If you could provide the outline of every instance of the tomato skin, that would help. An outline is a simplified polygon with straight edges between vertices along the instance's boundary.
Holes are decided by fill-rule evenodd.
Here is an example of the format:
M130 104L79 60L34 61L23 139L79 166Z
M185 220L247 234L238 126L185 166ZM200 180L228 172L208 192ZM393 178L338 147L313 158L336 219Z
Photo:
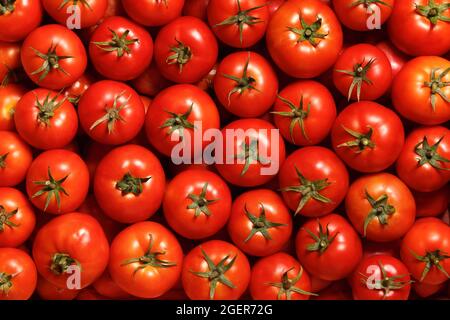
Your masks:
M283 5L286 0L270 0L268 2L267 0L267 5L269 12L271 18L275 12Z
M112 299L126 299L132 296L123 290L112 280L110 275L107 270L93 283L93 288L101 295L107 298Z
M442 283L437 285L433 285L420 282L414 282L413 285L414 292L420 297L423 298L427 298L434 295L440 291L445 287L445 283Z
M77 106L79 101L81 97L89 87L91 85L95 82L95 77L88 73L85 73L69 87L65 88L63 92L64 96L73 104Z
M15 128L14 119L15 108L17 103L23 95L27 92L24 87L14 84L9 84L6 86L0 86L0 130L14 131Z
M404 146L397 161L397 175L412 189L423 192L430 192L435 191L445 186L450 180L450 163L438 160L438 166L443 169L436 168L429 163L418 164L422 157L416 152L417 148L416 146L424 140L426 136L429 145L431 146L437 143L439 139L443 138L439 144L436 151L440 156L446 159L450 159L450 132L447 128L439 126L431 127L420 127L411 132L406 139Z
M409 59L409 57L405 54L397 49L391 42L387 41L383 41L376 44L376 47L381 50L385 54L389 61L391 66L392 72L392 80L395 77ZM390 88L387 90L390 91Z
M131 81L132 87L140 93L148 96L153 97L157 95L160 91L166 88L172 84L170 81L163 77L156 66L157 65L153 62L141 75Z
M450 68L450 61L441 57L431 57L418 57L411 60L406 63L394 79L392 87L392 102L397 112L406 118L417 123L425 125L434 125L444 123L450 120L450 103L445 101L439 94L435 94L436 101L434 110L431 101L432 94L431 89L425 84L432 79L432 70L436 68L438 77L446 68ZM440 89L444 96L450 97L450 86L445 86ZM443 82L450 81L450 73L442 78Z
M72 13L67 13L69 6L76 6L80 16L80 28L86 28L95 25L105 15L108 4L108 0L92 0L84 1L87 3L83 3L83 1L70 1L66 3L62 8L60 0L42 0L42 4L44 8L51 17L60 24L65 25L69 21L71 21L70 17L73 13L73 11L69 11Z
M164 1L156 0L143 0L139 1L131 0L122 0L122 4L128 16L140 24L146 26L161 26L170 22L181 15L185 0L168 0Z
M4 158L0 162L0 187L9 187L16 186L24 180L28 169L33 159L32 152L30 148L16 133L8 131L0 131L0 158Z
M317 0L292 0L286 2L275 12L270 20L267 30L266 37L266 44L272 58L278 66L287 74L296 78L310 78L315 77L323 73L333 65L337 59L342 47L343 41L343 36L341 27L339 22L332 10L325 4ZM321 28L317 32L321 34L326 33L328 34L325 39L315 39L318 44L314 47L309 41L303 41L297 42L299 38L294 32L286 32L286 28L301 28L300 23L300 15L308 25L316 22L318 15L322 20Z
M0 82L2 85L7 84L11 77L11 73L15 70L21 67L20 52L20 43L14 42L15 43L3 42L0 41Z
M41 23L43 13L41 1L16 0L14 4L14 10L11 12L7 11L7 13L0 16L0 41L13 42L21 41L23 39L33 30L37 28Z
M341 281L333 282L332 284L319 292L319 295L312 298L314 300L352 300L351 288L350 288L347 280L343 280Z
M87 65L87 57L85 49L82 42L75 33L60 25L50 24L38 28L32 31L23 42L21 50L21 59L24 70L30 79L36 84L41 87L54 90L58 90L71 85L74 82L81 77L85 70ZM64 59L58 59L57 65L51 66L47 75L42 79L45 74L44 72L33 73L44 65L42 64L47 61L38 56L32 47L42 54L47 54L48 51L54 48L55 52L58 57L65 56L70 56L70 58Z
M40 298L44 300L74 300L77 296L80 291L78 290L73 290L65 288L60 288L51 283L45 279L40 275L38 278L36 290Z
M413 196L405 184L395 176L388 173L379 173L363 176L353 182L347 193L345 203L347 215L353 226L362 235L366 235L367 240L378 242L384 242L393 241L401 238L411 227L414 223L415 217L415 204ZM383 195L387 195L387 203L396 210L386 215L387 223L383 225L376 216L368 223L366 231L364 233L364 223L373 208L368 199L366 192L375 200L380 199Z
M94 181L94 192L98 204L109 217L122 223L133 223L145 220L152 216L159 208L163 199L165 182L165 175L162 167L158 159L154 156L152 152L143 147L136 145L126 145L114 149L105 156L100 162L96 170ZM118 186L118 183L123 180L126 174L131 174L134 178L143 179L151 177L147 182L141 181L142 191L136 195L131 191L121 191Z
M170 231L160 224L149 221L145 221L129 226L116 236L111 246L111 252L109 266L109 272L114 282L123 290L135 296L142 298L155 298L161 296L172 288L178 281L182 267L183 259L183 253L179 243L175 236ZM135 263L124 264L127 260L144 256L149 248L149 242L154 242L151 247L151 252L164 252L157 256L159 259L176 264L169 267L163 268L150 265L146 266ZM135 272L139 266L144 267L136 272ZM148 239L151 234L152 241Z
M332 144L334 149L337 154L347 165L356 170L362 172L378 172L384 170L393 164L399 156L405 140L404 135L404 128L402 122L395 112L377 103L369 101L361 101L349 105L338 115L331 131ZM362 138L356 138L345 130L351 130L360 134ZM358 145L349 147L343 144L356 141ZM365 146L365 139L368 139L369 145ZM366 136L373 130L371 137ZM370 141L373 146L370 146Z
M166 25L160 30L155 41L155 61L158 68L162 75L171 81L178 83L194 83L200 81L212 68L217 61L218 51L218 45L213 33L205 23L199 19L194 17L180 17ZM179 47L178 41L183 44L182 48L189 48L190 56L186 58L187 62L180 64L177 59L169 58L178 53L171 49ZM178 54L178 59L184 58Z
M432 192L423 192L413 191L413 195L415 199L416 205L416 213L417 217L435 217L440 215L445 212L448 206L449 202L450 188L447 186Z
M183 16L191 16L196 17L204 21L208 20L207 19L207 10L208 4L210 0L185 0L184 6L183 9Z

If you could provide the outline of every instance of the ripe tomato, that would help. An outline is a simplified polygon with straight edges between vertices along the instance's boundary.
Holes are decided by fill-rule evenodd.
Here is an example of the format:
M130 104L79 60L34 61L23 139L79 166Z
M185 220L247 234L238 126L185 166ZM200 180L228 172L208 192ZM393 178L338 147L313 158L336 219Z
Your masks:
M13 248L0 248L0 300L26 300L30 298L36 288L37 278L36 266L30 256L22 250Z
M149 221L134 224L123 230L114 240L111 246L111 255L109 265L109 272L114 282L122 289L130 294L142 298L155 298L161 296L172 288L177 282L181 272L183 260L183 253L179 243L175 236L167 229L160 224Z
M108 0L42 0L42 5L47 12L54 20L63 25L72 24L75 22L72 16L76 12L79 16L80 25L76 27L77 29L90 27L96 24L105 14L108 4ZM74 5L76 9L72 7Z
M445 212L450 202L450 190L448 186L447 186L433 192L423 192L413 191L413 195L415 200L416 206L416 217L425 217L438 216Z
M153 53L153 41L149 33L142 27L125 18L116 16L105 19L94 32L91 37L89 47L89 54L91 61L98 72L109 79L124 81L134 79L144 72L151 62Z
M15 70L21 67L20 54L20 43L16 43L0 42L0 82L2 86L8 84L10 80L15 80Z
M418 128L411 132L407 138L404 146L397 161L397 174L409 187L418 191L427 192L435 191L445 186L450 180L450 132L447 128L438 126L432 127L424 127Z
M401 50L410 55L417 56L421 55L426 56L441 55L450 50L450 37L448 37L450 30L448 5L445 0L419 0L415 1L405 0L395 0L395 4L388 25L389 36L392 42Z
M6 86L0 86L0 130L5 130L12 131L15 129L14 118L15 108L17 103L20 99L26 92L25 88L19 85L13 84L9 84Z
M254 300L307 300L313 295L317 295L311 292L311 281L309 276L297 260L285 253L280 252L263 258L257 261L252 270L250 284L250 291L251 295Z
M326 87L316 81L306 80L292 83L286 87L280 92L273 108L274 120L275 125L280 129L280 132L285 139L291 143L302 146L319 144L328 134L336 117L336 108L333 97Z
M85 73L76 81L69 87L66 87L63 92L64 95L68 100L70 102L74 105L77 106L81 97L89 87L91 85L95 82L95 78L90 74L89 73Z
M410 229L414 222L415 218L415 204L413 196L405 184L395 176L387 173L379 173L361 177L352 183L348 191L345 202L346 210L349 219L357 231L369 240L377 242L385 242L399 239Z
M210 0L185 0L184 6L183 9L183 16L193 16L205 21L207 18L207 10L208 4Z
M433 295L434 295L440 291L445 287L445 283L442 283L437 285L433 285L420 282L414 282L413 285L414 292L420 297L423 298L427 298Z
M266 1L270 16L270 17L283 5L286 0L269 0L267 2Z
M321 74L331 67L335 62L341 50L343 42L343 36L341 26L332 9L322 2L318 0L290 0L283 4L273 15L269 23L266 36L266 44L272 58L278 66L286 73L291 76L298 78L310 78L315 77Z
M418 57L407 62L400 71L393 81L392 92L392 102L396 110L404 117L415 122L426 125L431 125L440 124L450 120L450 61L440 57Z
M388 255L372 255L363 259L355 270L350 280L353 294L353 299L358 300L407 300L409 296L412 282L407 268L400 260Z
M28 169L32 161L32 152L30 148L16 133L8 131L0 131L0 187L9 187L16 186L24 180Z
M263 38L269 21L269 11L267 7L267 2L263 0L210 0L207 9L207 16L209 24L216 35L222 42L229 46L239 48L246 48L254 45Z
M352 300L351 288L350 288L347 280L340 280L342 281L337 281L332 283L331 285L320 291L318 296L315 296L311 298L314 300Z
M85 49L82 42L75 33L60 25L50 24L38 28L32 31L23 42L21 50L21 60L25 71L29 78L38 85L49 89L56 90L69 86L82 76L87 66L87 58Z
M149 68L148 68L139 76L131 81L133 88L142 94L153 97L159 93L162 90L166 88L171 85L171 82L162 76L157 67L155 63L152 63Z
M164 77L176 83L194 83L200 81L203 77L207 75L217 61L218 51L218 45L213 33L205 23L199 19L194 17L180 17L166 25L160 30L155 41L155 61L159 70Z
M74 300L80 291L75 289L75 290L64 288L60 288L51 283L45 279L40 275L38 278L36 290L40 298L44 300Z
M83 160L75 153L61 149L56 149L41 153L32 163L27 173L26 180L26 187L27 193L33 204L39 209L52 214L60 214L70 212L76 210L83 202L87 194L89 185L89 172Z
M43 13L41 1L20 0L5 0L0 5L0 41L15 42L20 41L26 37L29 33L40 25Z
M122 4L128 16L140 24L146 26L161 26L166 24L180 16L184 5L184 0L142 0L138 1L134 0L122 0Z
M243 193L234 200L228 225L228 232L233 242L242 250L249 255L258 256L267 256L282 250L289 240L292 232L292 220L289 212L282 200L275 192L267 189L258 189Z
M109 245L101 226L96 219L86 214L74 212L56 217L42 227L38 232L33 244L33 256L38 272L47 280L53 284L61 288L69 288L69 285L73 285L79 289L85 288L94 282L103 272L107 266L109 255ZM77 272L79 276L76 280L72 279Z
M69 144L75 136L78 129L78 120L77 113L74 107L65 97L54 91L38 88L27 93L19 100L15 108L14 120L16 129L21 137L29 144L36 148L44 150L62 148Z
M374 102L368 101L360 101L352 104L345 108L338 116L334 124L331 135L333 148L338 155L347 165L356 170L362 172L378 172L387 168L393 164L398 157L404 144L404 130L403 125L399 117L392 110Z
M325 215L332 212L340 203L344 198L348 190L349 176L344 164L339 159L332 151L323 147L313 146L315 147L307 147L296 150L287 157L280 171L279 178L279 183L283 198L288 207L296 213L309 217L317 217Z
M430 284L435 285L446 282L450 277L450 258L448 254L450 251L450 227L446 224L436 218L423 218L418 220L405 236L402 241L400 254L403 261L414 278L426 284Z
M393 44L388 41L383 41L376 44L376 47L381 50L385 54L389 61L391 66L392 72L392 80L395 77L409 59L409 57L405 54L397 49ZM390 91L390 88L387 90Z
M106 80L93 83L86 91L81 98L78 105L78 113L81 125L85 132L94 140L102 144L115 145L126 143L136 137L140 131L144 123L145 115L145 108L138 94L129 86L121 82Z
M237 186L248 187L258 186L266 183L276 176L285 159L285 146L282 138L279 134L277 129L269 122L261 119L240 119L229 124L222 129L223 145L222 144L223 151L216 154L216 158L219 157L216 167L221 176L229 182Z
M113 219L122 223L133 223L145 220L152 216L159 208L163 198L165 183L165 175L162 167L158 159L154 156L152 152L143 147L136 145L126 145L114 149L103 158L96 169L94 181L94 191L98 204L106 214Z
M97 293L107 298L112 299L126 299L132 297L128 293L121 289L112 279L107 269L93 284L93 287Z
M310 219L301 227L295 239L297 256L300 262L310 274L321 279L332 281L340 280L348 276L355 268L358 264L362 256L362 245L358 234L348 222L342 216L336 214L332 214L316 219Z
M211 240L196 247L185 256L181 275L184 290L188 297L193 300L238 300L247 288L250 280L250 276L251 272L249 263L246 257L238 248L227 242L219 240Z

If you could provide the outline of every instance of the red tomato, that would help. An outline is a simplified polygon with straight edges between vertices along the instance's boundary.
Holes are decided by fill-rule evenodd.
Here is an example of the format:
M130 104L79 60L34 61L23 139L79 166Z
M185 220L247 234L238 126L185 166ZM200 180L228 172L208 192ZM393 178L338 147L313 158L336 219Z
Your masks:
M417 217L427 217L438 216L445 212L448 207L450 196L450 190L448 186L447 186L433 192L422 192L414 191L413 194L415 200L416 206L416 213Z
M266 1L270 16L270 17L283 5L286 0L269 0L267 2Z
M9 187L16 186L24 180L28 169L32 161L32 152L30 148L16 133L8 131L0 131L0 187Z
M122 0L122 4L126 12L132 19L141 24L147 26L161 26L166 24L180 16L184 5L184 0L138 0L140 1L132 0Z
M323 290L319 292L319 295L312 298L314 300L352 300L351 288L350 288L347 280L341 280L343 281L338 281L334 282Z
M83 0L79 1L75 0L42 0L43 7L54 20L63 25L67 25L76 24L77 20L72 17L76 12L79 16L79 22L80 24L75 27L77 29L89 27L95 25L105 14L108 4L108 0Z
M146 221L131 225L120 233L114 240L111 246L111 255L109 265L109 272L114 282L123 290L135 296L143 298L155 298L161 296L172 288L178 281L182 267L183 259L183 253L178 241L170 231L156 222Z
M207 10L208 4L210 0L185 0L184 6L183 9L183 15L186 16L193 16L205 21L207 18Z
M14 118L15 108L17 103L20 99L26 92L25 88L19 85L13 84L9 84L6 86L0 86L0 130L5 130L12 131L15 129Z
M86 152L84 156L84 160L88 168L89 172L90 181L94 181L95 173L97 167L100 162L106 154L110 152L113 148L113 146L101 144L97 142L91 142L86 148Z
M409 59L409 57L407 56L402 52L397 49L393 44L388 41L383 41L376 44L376 47L381 50L385 54L389 61L391 66L392 72L392 80L395 77ZM390 87L388 90L390 91Z
M206 76L204 76L201 80L196 83L196 86L203 90L208 92L211 89L213 89L213 84L215 77L217 74L217 70L218 66L217 62L211 69Z
M2 85L7 85L11 80L15 80L15 70L21 67L20 52L20 43L16 43L0 42L0 82Z
M7 1L3 1L0 7L1 11L0 18L0 41L15 42L24 39L29 33L40 25L43 13L41 1L20 0L13 1L9 0Z
M95 78L91 75L89 73L85 73L76 81L69 87L65 88L63 92L64 96L73 104L77 106L81 97L89 87L91 85L95 82Z
M128 293L123 290L112 280L110 275L108 271L106 270L93 284L94 289L101 295L107 298L112 299L126 299L132 297Z
M44 300L71 300L75 299L79 292L79 290L73 290L65 288L60 288L51 283L42 277L40 275L38 278L37 286L36 290L40 298Z
M93 288L89 287L88 288L81 290L78 294L76 298L76 300L109 300L109 299L97 293Z
M152 63L149 68L143 72L140 76L132 80L131 83L134 89L138 91L139 93L153 97L159 93L162 90L166 88L171 85L170 81L163 77L157 68L155 63Z
M415 292L419 297L423 298L427 298L434 295L440 291L445 287L445 283L442 283L437 285L433 285L420 282L414 282L413 284L413 288Z

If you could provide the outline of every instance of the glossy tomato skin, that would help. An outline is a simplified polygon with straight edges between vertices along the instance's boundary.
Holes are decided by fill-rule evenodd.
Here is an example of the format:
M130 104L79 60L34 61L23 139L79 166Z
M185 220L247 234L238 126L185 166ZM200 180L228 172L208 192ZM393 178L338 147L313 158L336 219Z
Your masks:
M164 1L156 0L143 0L139 1L131 0L122 0L122 4L127 14L135 21L144 26L163 26L181 15L185 0L168 0Z
M14 71L21 66L20 53L20 47L21 49L20 43L14 42L15 43L3 42L0 41L0 82L2 85L6 84L11 80L16 80L10 76L14 76Z
M298 0L292 0L286 2L275 12L270 20L267 30L266 37L266 44L270 54L275 63L286 73L291 76L297 78L310 78L315 77L321 74L331 67L335 62L341 50L343 42L343 36L341 27L339 22L332 10L325 4L318 0L310 0L306 1ZM293 31L286 31L287 28L294 28L302 31L300 15L309 26L318 20L318 15L321 19L321 26L316 32L319 36L323 34L327 34L324 39L314 37L313 41L315 46L308 40L301 41L301 37Z
M80 23L79 28L85 28L90 27L94 25L102 19L106 12L108 5L108 0L99 0L77 1L68 1L61 7L61 0L42 0L42 4L44 8L51 17L60 24L65 25L70 22L73 23L73 19L70 18L74 12L79 12L80 19ZM69 6L77 6L76 11L70 8L69 14L67 11L69 10Z
M25 88L19 85L15 84L9 84L6 86L0 86L0 130L12 131L15 129L14 118L15 108L17 103L20 99L26 92Z
M14 1L13 10L11 11L6 10L6 13L0 16L0 41L13 42L21 41L23 39L33 30L37 28L41 23L43 13L41 1L17 0Z
M80 267L80 289L85 288L94 282L103 272L107 266L109 255L109 245L101 226L95 218L83 213L73 212L56 217L42 227L38 232L33 244L33 256L38 272L47 280L53 284L61 288L67 288L68 277L74 272L66 272L68 266L77 265ZM57 262L57 254L62 255L69 256L69 260Z
M450 180L450 163L443 161L430 162L426 161L427 155L421 156L422 150L426 151L426 147L423 142L425 138L429 146L433 146L442 138L435 151L438 157L445 159L450 160L450 132L447 128L440 126L435 126L431 127L421 127L416 129L409 134L406 140L403 148L397 161L397 174L409 187L415 190L423 192L430 192L435 191L445 186ZM425 158L424 163L421 160Z
M362 245L359 236L350 223L347 222L342 216L335 214L331 214L320 218L308 220L298 232L295 240L297 256L301 263L310 274L322 279L330 281L334 281L342 279L348 276L355 268L359 262L362 256ZM313 238L309 231L316 235L317 239ZM316 248L310 248L316 245ZM325 234L329 231L329 235Z
M434 94L430 86L433 78L433 70L435 70L435 78L439 77L448 68L450 68L450 61L441 57L433 56L418 57L411 60L406 63L393 81L392 90L392 103L396 110L404 117L419 124L428 125L434 125L444 123L450 120L450 103L444 100L440 94ZM450 86L446 85L439 89L442 95L448 98L450 95ZM446 82L450 81L450 73L442 77L441 82ZM436 101L433 108L432 100L433 95Z
M308 217L317 217L325 215L332 212L340 203L343 200L348 189L349 181L349 176L346 167L338 157L330 150L326 148L317 146L312 146L299 149L290 154L286 159L280 171L279 178L279 183L283 198L288 207L295 212ZM315 184L319 194L327 199L318 200L311 196L309 200L300 208L300 204L303 197L303 193L287 190L285 188L292 187L296 188L305 187L310 183L303 184L299 176L299 173L308 181ZM305 193L306 198L309 193Z
M409 59L409 56L408 56L396 48L391 42L387 41L382 41L378 43L377 42L376 47L379 49L384 52L390 63L392 71L392 80L395 77Z
M28 169L31 164L33 158L31 149L16 133L8 131L0 131L0 187L9 187L16 186L24 180Z
M415 217L415 204L413 196L407 186L399 179L395 176L388 173L378 173L375 174L363 176L352 183L347 193L345 203L347 215L350 221L356 230L370 241L381 242L393 241L401 238L411 227L414 223ZM381 211L380 215L369 215L377 209ZM369 202L369 198L377 201L378 205L373 205ZM364 227L366 220L368 224L365 229ZM383 198L388 199L382 202Z
M38 278L36 290L40 298L44 300L74 300L80 291L78 290L73 290L65 288L60 288L51 283L45 279L40 275Z
M123 290L135 296L142 298L156 298L162 295L171 289L177 282L180 276L183 262L183 253L179 243L175 236L167 229L159 223L149 221L145 221L130 226L117 235L111 246L111 254L109 264L109 273L116 284ZM150 253L157 258L164 261L164 265L169 264L169 266L164 267L150 264L146 265L138 262L132 262L129 260L145 256L150 248Z
M89 87L91 85L95 82L95 77L93 76L89 73L85 73L76 81L69 87L65 88L63 92L64 96L73 104L77 106L81 97Z
M89 45L89 56L96 70L101 74L107 78L113 80L127 81L135 78L142 74L152 61L153 51L153 41L151 36L144 28L125 18L124 17L110 17L104 20L93 33ZM128 42L123 47L118 44L109 44L114 42L114 37L118 37Z
M38 88L28 92L20 99L15 108L14 120L16 129L20 135L27 143L36 148L44 150L62 148L69 144L74 138L78 129L78 120L77 113L71 102L70 102L57 92L45 89Z
M136 137L140 131L144 123L145 113L145 108L139 96L133 88L121 82L108 80L103 80L93 84L88 88L79 101L78 110L81 125L84 131L94 140L102 144L115 145L126 143ZM115 113L118 112L118 117Z
M89 172L84 162L76 153L61 149L54 149L42 153L34 159L27 173L26 180L26 187L27 193L32 203L39 209L52 214L62 214L76 210L83 202L87 194L89 185ZM51 181L53 176L55 188L40 195L40 191L45 189L42 184L38 184L37 182ZM59 193L60 201L59 206L55 193ZM48 206L46 206L47 199L49 199ZM54 192L59 188L60 192ZM48 176L50 171L52 177ZM65 189L65 194L61 189Z
M21 60L25 71L29 78L38 86L54 90L58 90L70 85L82 76L87 66L87 56L83 44L77 35L63 26L54 24L50 24L38 28L32 31L23 42L21 52ZM52 56L58 56L56 63L52 62L48 62L48 73L44 70L37 72L48 61L53 61L53 57L46 60L38 56L36 50L42 55L46 55L52 52Z
M337 154L347 165L356 170L362 172L378 172L384 170L393 164L399 156L404 143L404 128L402 122L395 112L377 103L369 101L362 101L353 103L345 108L338 116L334 124L331 132L332 144L334 149ZM354 135L350 134L350 129Z
M103 158L97 167L94 180L94 190L95 196L99 205L107 215L113 219L122 223L133 223L145 220L154 214L159 207L162 201L165 184L165 175L162 167L159 161L153 153L145 148L137 145L126 145L114 149Z
M203 243L192 250L185 256L181 276L184 291L191 300L238 300L247 288L249 283L251 274L250 265L246 256L235 246L227 242L219 240L212 240ZM222 259L226 258L225 265L230 267L222 274L234 285L234 289L229 287L218 281L212 298L210 294L210 287L211 283L209 279L194 274L198 272L205 272L210 273L211 269L206 262L205 253L216 267ZM231 261L235 258L234 262Z
M166 25L160 30L155 41L155 61L158 68L162 75L171 81L178 83L194 83L200 81L211 69L217 61L218 51L218 45L213 33L205 23L199 19L194 17L180 17Z
M252 270L250 285L250 294L254 300L309 300L311 296L311 281L309 276L300 263L291 256L285 253L279 252L261 259L257 261ZM283 284L283 275L287 272L289 280L295 279L301 273L300 279L294 284L291 285L309 294L303 294L289 290L284 290L278 287L271 285L273 283ZM290 291L290 295L289 299L286 291Z
M416 207L416 213L417 217L435 217L440 215L445 212L449 204L450 194L450 190L448 186L432 192L423 192L413 191L413 195L415 199Z

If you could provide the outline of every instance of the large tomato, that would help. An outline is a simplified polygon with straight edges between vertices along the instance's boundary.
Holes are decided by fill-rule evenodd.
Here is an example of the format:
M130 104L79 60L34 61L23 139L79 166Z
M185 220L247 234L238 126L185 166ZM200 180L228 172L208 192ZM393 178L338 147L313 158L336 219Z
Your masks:
M180 16L184 5L184 0L138 0L140 1L132 0L122 0L122 4L127 14L134 20L140 24L146 26L161 26L166 24Z
M14 118L15 108L17 103L20 99L26 92L25 88L19 85L13 84L9 84L6 86L0 86L0 130L5 130L12 131L15 129Z
M16 133L8 131L0 131L0 187L9 187L16 186L24 180L29 167L32 161L32 151L30 148Z
M29 33L40 25L43 13L41 2L40 0L7 0L0 3L0 41L15 42L20 41L26 37Z
M96 24L105 15L108 4L108 0L42 0L42 5L47 12L54 20L63 25L69 25L74 24L76 29L90 27ZM79 15L79 25L76 24L78 21L72 17L75 12Z
M0 85L7 85L11 80L16 80L16 76L15 71L21 66L20 53L20 43L15 43L1 42L0 40Z

